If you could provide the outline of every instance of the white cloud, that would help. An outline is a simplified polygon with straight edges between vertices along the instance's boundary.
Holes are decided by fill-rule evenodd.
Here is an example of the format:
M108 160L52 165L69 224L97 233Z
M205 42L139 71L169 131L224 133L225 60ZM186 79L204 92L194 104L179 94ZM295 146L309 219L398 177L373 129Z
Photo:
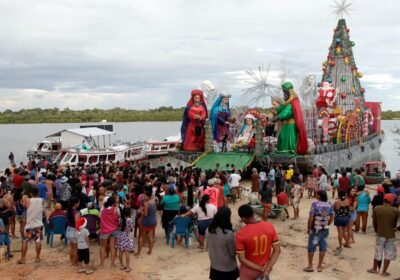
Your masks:
M384 73L377 73L375 74L365 75L362 81L366 83L370 87L378 89L378 90L389 89L397 88L400 84L400 78L396 78L391 75L392 74Z
M57 107L61 109L67 108L74 109L100 108L109 109L117 107L141 109L164 106L169 102L167 94L163 93L145 92L146 91L138 92L119 93L105 92L91 92L85 91L79 92L56 92L32 89L14 89L16 90L8 91L8 95L2 95L0 106L1 111L12 108L13 110L17 110L31 108L50 108ZM0 91L4 91L4 89L0 89Z
M282 71L281 61L284 56L287 72L297 81L306 71L321 74L321 62L326 58L336 21L330 14L331 0L292 1L256 0L250 1L228 0L205 0L201 1L185 0L137 0L133 1L117 0L112 1L100 0L43 0L39 1L13 0L0 3L0 90L0 110L36 107L107 108L118 106L128 108L146 108L164 105L180 107L186 103L190 91L207 79L222 87L229 87L236 97L246 88L244 70L273 61L271 73ZM365 0L354 4L355 11L347 22L351 32L351 39L356 42L354 53L358 68L365 73L364 83L370 96L386 95L388 86L398 85L397 77L400 72L400 23L396 12L400 5L392 0ZM236 76L230 72L242 73Z

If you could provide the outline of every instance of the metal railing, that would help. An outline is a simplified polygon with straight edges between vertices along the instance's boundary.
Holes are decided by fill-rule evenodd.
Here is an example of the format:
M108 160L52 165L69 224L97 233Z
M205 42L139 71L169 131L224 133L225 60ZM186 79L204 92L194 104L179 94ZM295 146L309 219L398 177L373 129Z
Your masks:
M377 137L381 136L382 132L376 132L372 134L364 137L361 137L361 141L353 140L347 143L332 144L324 146L322 145L316 145L314 154L319 154L331 152L348 149L349 148L356 145L362 145L362 144L371 140Z

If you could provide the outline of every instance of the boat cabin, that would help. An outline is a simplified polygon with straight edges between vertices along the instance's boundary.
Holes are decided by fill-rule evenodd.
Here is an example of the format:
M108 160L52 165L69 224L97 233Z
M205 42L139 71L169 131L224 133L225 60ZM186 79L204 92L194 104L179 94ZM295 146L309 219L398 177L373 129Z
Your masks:
M59 138L46 138L36 144L36 145L33 149L29 149L27 153L28 158L34 158L32 159L45 157L50 159L54 159L61 150L62 146L61 142Z
M145 152L146 156L156 156L165 155L172 151L176 151L179 147L181 142L180 137L180 136L169 137L161 141L159 140L149 140L145 142Z
M143 149L145 147L142 145L131 145L123 144L121 145L113 146L108 149L96 149L92 150L76 149L63 150L56 159L57 163L62 166L67 165L71 166L80 165L96 165L99 163L104 163L108 164L111 163L127 161L134 161L142 159L145 157Z
M378 184L383 182L385 177L385 175L386 165L384 161L370 161L365 164L366 173L366 177L365 180L366 184Z

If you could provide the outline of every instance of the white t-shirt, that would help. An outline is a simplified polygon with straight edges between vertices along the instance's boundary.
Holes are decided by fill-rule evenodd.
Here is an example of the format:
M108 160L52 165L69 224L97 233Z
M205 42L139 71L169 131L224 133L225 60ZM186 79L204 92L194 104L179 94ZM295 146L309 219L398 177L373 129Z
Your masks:
M235 174L231 174L230 177L230 186L233 187L238 187L240 184L241 176L239 174L233 173Z
M213 218L214 216L217 212L217 208L213 204L209 203L207 204L206 205L207 215L205 215L205 214L199 205L200 204L195 205L191 210L191 211L193 214L197 214L198 218L196 219L201 220L205 220Z
M78 244L77 242L78 249L87 249L88 247L88 245L86 241L86 236L87 238L90 234L89 231L85 228L84 228L80 230L79 233L77 231L77 238Z
M336 181L337 180L343 176L339 173L337 173L337 177ZM335 174L334 172L331 176L331 179L334 180L335 180Z
M266 181L267 177L266 173L263 171L262 170L259 174L259 176L261 181Z

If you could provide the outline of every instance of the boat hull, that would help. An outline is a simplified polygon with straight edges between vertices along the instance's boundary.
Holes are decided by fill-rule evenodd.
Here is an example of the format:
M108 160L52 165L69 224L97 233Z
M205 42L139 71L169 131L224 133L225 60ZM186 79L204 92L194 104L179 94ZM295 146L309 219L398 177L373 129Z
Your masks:
M376 134L366 138L361 144L351 143L354 144L343 148L339 145L334 145L323 147L323 150L319 149L316 154L302 156L296 155L297 156L285 155L271 155L267 157L267 161L274 163L291 164L307 167L314 165L323 166L329 174L333 173L337 169L343 167L352 167L352 168L364 166L367 161L379 160L381 156L380 151L380 147L384 138L383 134Z

